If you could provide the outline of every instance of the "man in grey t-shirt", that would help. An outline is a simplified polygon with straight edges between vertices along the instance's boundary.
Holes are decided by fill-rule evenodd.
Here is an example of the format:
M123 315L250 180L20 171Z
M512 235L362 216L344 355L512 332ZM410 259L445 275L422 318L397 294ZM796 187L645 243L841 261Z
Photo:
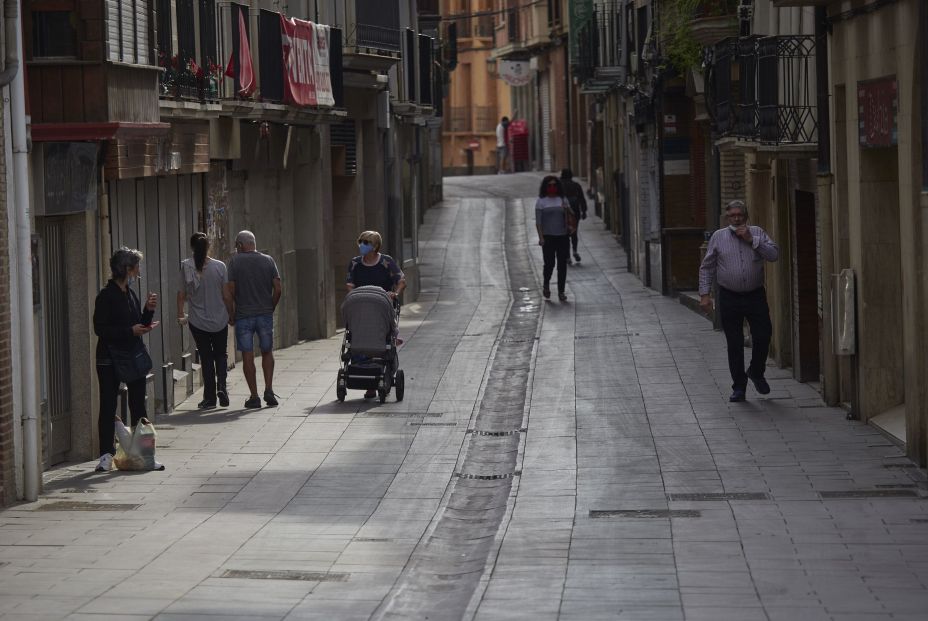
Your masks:
M245 403L245 408L261 408L261 399L257 392L256 369L254 357L254 336L257 332L262 358L262 368L265 381L264 399L268 406L278 405L272 386L274 366L273 347L273 313L280 299L282 292L280 274L272 257L256 251L256 240L253 233L244 229L236 236L236 253L229 261L226 294L231 305L230 322L235 327L236 345L243 357L243 372L250 391L250 397Z

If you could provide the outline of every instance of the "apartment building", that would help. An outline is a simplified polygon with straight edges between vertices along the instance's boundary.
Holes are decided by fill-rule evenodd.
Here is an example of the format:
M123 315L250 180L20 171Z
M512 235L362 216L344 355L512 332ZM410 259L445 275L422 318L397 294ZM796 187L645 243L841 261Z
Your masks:
M188 239L196 229L210 235L213 256L228 259L236 231L250 228L256 235L259 249L276 257L285 293L276 313L275 347L332 335L339 324L338 305L344 294L344 273L360 230L375 229L384 233L385 250L401 262L409 280L408 299L418 294L417 226L425 209L440 195L440 152L431 147L440 132L441 70L437 62L439 3L413 0L296 0L283 9L260 2L157 0L79 2L27 4L21 18L32 146L29 156L34 260L40 457L43 466L95 456L97 395L93 364L94 339L91 318L95 294L106 281L108 256L121 245L139 248L145 254L140 288L160 294L162 326L145 338L156 365L149 378L149 412L167 413L198 386L198 366L192 337L173 320L172 301L180 285L179 261L189 254ZM10 465L22 480L22 460L11 457L5 433L0 440L0 466ZM6 420L5 401L0 399L0 432ZM11 489L3 467L3 493ZM0 347L0 386L5 378ZM0 327L8 325L0 306Z

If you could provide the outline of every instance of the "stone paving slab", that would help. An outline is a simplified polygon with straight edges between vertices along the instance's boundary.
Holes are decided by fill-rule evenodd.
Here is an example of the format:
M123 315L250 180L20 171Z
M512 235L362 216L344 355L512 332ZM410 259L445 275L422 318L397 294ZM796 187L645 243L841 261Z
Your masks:
M198 413L196 395L157 422L164 472L93 474L91 462L50 471L40 502L0 511L0 619L197 619L364 619L384 617L422 542L448 575L421 577L438 587L455 576L482 574L467 609L445 608L447 619L804 620L924 619L928 604L928 507L923 474L878 432L822 405L813 388L793 381L788 371L768 367L772 393L730 405L724 339L705 318L645 287L625 270L625 255L595 216L581 223L581 264L568 270L569 303L544 302L530 360L493 363L512 300L523 304L540 290L541 253L534 243L533 200L539 175L446 179L446 202L428 212L420 231L423 295L403 309L401 365L408 376L405 402L367 403L352 391L344 404L334 401L340 337L301 344L277 353L279 408L238 410L246 395L239 369L232 373L232 408ZM527 379L525 431L486 442L485 467L516 461L517 473L505 486L456 478L481 405L488 421L506 422L509 402L484 403L484 390L494 372ZM504 264L503 209L522 222L509 232L529 249L533 274L510 284ZM473 539L486 558L457 558L461 537ZM478 504L497 517L474 520Z

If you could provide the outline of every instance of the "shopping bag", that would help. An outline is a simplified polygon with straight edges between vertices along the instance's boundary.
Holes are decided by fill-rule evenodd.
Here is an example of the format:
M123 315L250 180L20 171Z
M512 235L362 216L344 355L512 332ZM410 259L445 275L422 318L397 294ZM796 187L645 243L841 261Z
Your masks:
M114 458L114 463L119 470L163 470L164 466L155 460L156 439L157 434L153 425L147 418L142 418L133 431L128 428L117 417L116 424L116 434L118 442L117 452Z

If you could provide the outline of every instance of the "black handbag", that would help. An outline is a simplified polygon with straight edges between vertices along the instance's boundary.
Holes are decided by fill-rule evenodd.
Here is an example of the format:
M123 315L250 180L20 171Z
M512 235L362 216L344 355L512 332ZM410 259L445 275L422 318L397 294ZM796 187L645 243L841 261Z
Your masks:
M110 355L116 377L119 381L127 383L139 380L145 377L153 367L153 362L142 340L137 340L133 348L127 351L110 348Z

